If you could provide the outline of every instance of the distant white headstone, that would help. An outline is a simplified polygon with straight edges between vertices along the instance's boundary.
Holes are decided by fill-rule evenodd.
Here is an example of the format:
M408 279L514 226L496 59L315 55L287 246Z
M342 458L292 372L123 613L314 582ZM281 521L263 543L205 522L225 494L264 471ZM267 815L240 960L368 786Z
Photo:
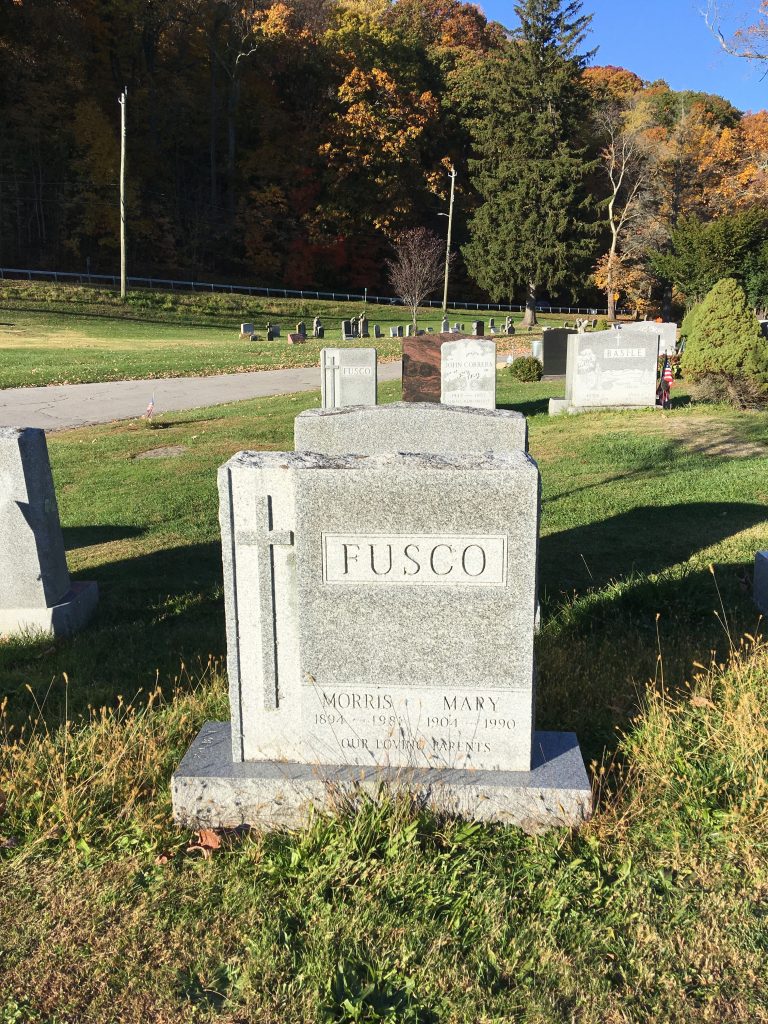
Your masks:
M441 347L441 402L447 405L456 405L487 409L496 409L496 344L491 340L467 339L443 343Z
M321 352L321 380L322 408L333 409L357 405L375 405L377 400L377 354L374 348L323 348Z

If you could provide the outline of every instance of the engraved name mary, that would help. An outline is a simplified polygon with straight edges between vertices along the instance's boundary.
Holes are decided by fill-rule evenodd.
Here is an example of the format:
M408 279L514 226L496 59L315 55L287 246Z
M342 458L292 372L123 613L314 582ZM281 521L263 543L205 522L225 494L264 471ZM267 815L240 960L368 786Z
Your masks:
M354 535L322 534L323 582L329 584L361 584L382 583L402 585L463 586L502 586L506 584L506 536L402 535Z

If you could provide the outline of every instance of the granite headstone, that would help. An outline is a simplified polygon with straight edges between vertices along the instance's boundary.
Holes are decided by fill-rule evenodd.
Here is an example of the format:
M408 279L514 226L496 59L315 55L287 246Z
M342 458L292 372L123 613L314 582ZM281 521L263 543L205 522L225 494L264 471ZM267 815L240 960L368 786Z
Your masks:
M321 399L323 409L336 409L348 406L375 405L377 400L377 351L372 348L323 348L321 352Z
M92 614L98 601L98 588L95 582L71 582L68 571L63 538L44 430L29 428L0 428L0 635L29 631L65 635L80 629Z
M490 340L467 339L455 341L445 341L441 347L441 402L448 405L466 406L492 410L496 408L496 343Z
M537 466L523 451L470 455L387 454L375 456L240 452L219 473L231 723L206 723L174 775L172 789L175 820L190 827L295 826L307 821L312 806L384 787L407 790L438 811L475 819L518 824L530 831L582 822L591 812L591 791L574 735L534 732L534 637L540 484Z

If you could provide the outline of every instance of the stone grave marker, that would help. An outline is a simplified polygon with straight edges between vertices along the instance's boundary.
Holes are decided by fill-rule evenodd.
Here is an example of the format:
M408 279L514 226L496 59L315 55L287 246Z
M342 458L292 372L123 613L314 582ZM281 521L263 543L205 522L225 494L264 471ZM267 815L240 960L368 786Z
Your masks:
M294 445L296 451L319 452L332 455L350 454L375 455L390 452L412 452L417 451L448 455L519 450L528 451L527 419L521 413L510 410L497 410L490 412L484 409L428 403L400 402L360 408L346 408L340 411L313 408L300 413L294 420Z
M754 570L754 575L753 594L755 603L762 614L768 617L768 551L761 551L756 554Z
M439 402L441 391L441 345L445 338L441 334L404 340L402 360L402 378L403 402Z
M341 322L341 330L342 340L349 340L353 338L352 331L352 321L348 319L343 319Z
M655 407L656 397L659 335L648 331L624 328L620 330L573 334L568 339L566 378L566 396L564 400L551 399L549 405L550 415L602 408L632 408Z
M320 317L316 316L313 320L313 338L324 338L324 329Z
M367 318L364 314L361 314L358 321L358 325L359 337L364 338L369 338L369 322Z
M0 636L27 631L66 635L82 628L95 610L98 600L98 588L96 582L72 582L69 576L55 492L44 430L31 428L0 428Z
M529 831L580 823L591 814L591 790L574 734L534 731L534 639L540 485L537 466L523 451L466 455L392 454L373 456L241 451L219 473L231 723L207 722L171 780L174 817L186 827L297 826L306 822L312 808L363 790L376 795L382 785L410 792L436 810L465 818L518 824Z
M378 339L382 337L382 333L380 325L377 323L373 324L374 338Z
M464 339L444 342L441 347L441 402L450 405L466 406L492 410L496 409L496 345L494 341Z
M448 318L443 318L441 325L441 333L450 333L450 324Z
M250 323L241 323L240 328L240 336L249 338L253 336L255 332L255 328L254 324Z
M276 324L272 326L272 330L273 338L277 338L281 337L281 329L280 325Z
M484 335L484 323L480 320L472 322L472 336L476 337Z
M404 335L404 330L402 325L398 325L396 331L397 329L397 337L403 337Z
M298 344L302 344L306 342L306 335L299 333L290 333L287 337L287 343L293 345Z
M547 376L564 376L566 372L567 358L568 337L575 332L566 328L548 328L543 328L542 348L543 374Z
M677 324L672 322L666 323L659 323L652 321L637 321L625 325L622 329L637 331L645 331L652 335L656 334L659 338L659 354L666 354L670 355L674 354L676 350L677 330Z
M321 397L323 409L336 409L352 405L375 405L377 400L377 351L372 348L323 348L321 352Z
M296 333L302 335L305 339L307 334L305 322L302 321L297 324Z
M390 330L390 337L393 338L398 337L398 328L391 325Z

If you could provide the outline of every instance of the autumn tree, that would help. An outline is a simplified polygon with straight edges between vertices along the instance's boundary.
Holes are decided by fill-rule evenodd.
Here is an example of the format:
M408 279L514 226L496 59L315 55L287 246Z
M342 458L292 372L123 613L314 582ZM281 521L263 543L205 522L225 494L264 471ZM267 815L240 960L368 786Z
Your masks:
M416 329L418 309L426 298L438 288L443 279L445 253L444 244L434 233L423 227L407 230L400 234L397 240L395 258L387 261L390 282L396 294L411 311L411 323Z
M589 118L589 98L581 77L589 54L580 52L592 16L582 15L580 0L522 0L513 7L520 23L506 49L484 64L478 80L479 112L473 127L475 158L470 161L471 180L482 201L469 224L471 241L462 248L471 275L497 301L511 301L518 289L525 289L526 312L523 324L536 323L536 299L541 288L554 289L574 284L578 269L594 253L594 217L587 182L592 165L583 137Z

